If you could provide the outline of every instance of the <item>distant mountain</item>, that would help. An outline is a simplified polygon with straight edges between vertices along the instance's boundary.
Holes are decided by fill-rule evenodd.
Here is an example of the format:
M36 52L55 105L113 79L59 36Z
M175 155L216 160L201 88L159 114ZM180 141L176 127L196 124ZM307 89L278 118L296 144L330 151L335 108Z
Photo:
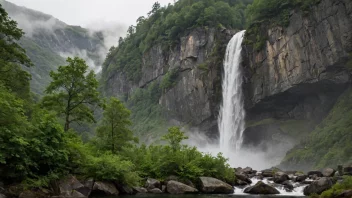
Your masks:
M70 26L50 15L24 7L18 6L5 0L0 0L0 2L12 19L18 22L18 26L27 34L20 40L20 45L25 49L35 66L27 70L32 74L32 81L31 86L34 93L41 95L43 92L46 86L50 81L49 72L56 69L60 65L65 65L65 59L70 56L79 56L85 59L88 65L95 70L99 70L103 62L108 49L104 45L104 37L102 32L93 32L78 26Z

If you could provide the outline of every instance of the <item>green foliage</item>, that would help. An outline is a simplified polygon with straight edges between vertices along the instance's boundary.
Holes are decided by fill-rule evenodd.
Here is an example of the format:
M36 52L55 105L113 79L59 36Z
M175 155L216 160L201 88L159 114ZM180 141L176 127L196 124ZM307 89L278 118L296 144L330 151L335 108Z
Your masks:
M321 198L331 198L335 197L341 193L346 190L348 190L352 189L352 178L351 176L348 176L344 177L342 182L339 182L335 184L332 188L328 190L323 192L320 197Z
M199 27L208 27L206 26L216 27L220 26L228 28L239 29L243 29L245 24L244 12L246 5L252 0L179 0L173 5L170 4L166 7L160 7L160 4L154 4L152 10L147 18L143 17L139 17L136 26L131 26L128 30L128 36L124 39L120 38L118 48L112 48L105 61L103 68L103 73L104 79L108 79L109 75L117 71L125 74L129 80L136 82L140 80L142 74L141 70L142 64L142 54L147 53L152 46L159 44L163 49L167 49L180 42L180 38L188 33L192 29Z
M99 141L101 142L100 145L106 149L111 151L112 153L116 153L122 150L122 148L127 146L131 146L131 141L137 142L137 139L133 136L133 132L128 128L132 124L129 118L131 113L123 104L122 102L115 98L111 98L105 109L103 115L102 123L98 126L97 131L97 136Z
M100 104L99 94L97 90L98 86L98 82L93 71L90 71L87 75L88 67L83 59L76 57L73 59L69 58L67 59L68 65L59 67L57 72L51 72L50 75L53 80L47 88L45 92L48 94L43 99L43 105L52 110L56 111L58 115L63 116L65 120L65 131L70 130L70 123L75 122L95 122L93 114L93 109L95 106Z
M159 84L153 81L147 88L141 89L137 89L129 96L127 101L127 105L132 112L131 117L133 124L131 129L135 132L135 134L144 140L151 138L150 135L157 136L163 133L166 126L166 121L164 113L162 108L159 104L159 99L161 96L161 90Z
M177 127L172 127L168 129L168 134L164 135L162 138L162 140L164 140L168 142L171 146L171 148L175 151L180 149L181 148L181 144L182 140L188 139L188 137L184 135L184 132L179 129L181 128Z
M160 84L160 86L161 90L166 91L176 85L177 81L176 82L178 75L179 74L177 69L171 69L173 70L169 70L164 76Z
M318 168L328 167L333 167L339 164L350 163L352 162L352 146L350 143L352 140L352 135L350 132L352 129L352 90L348 89L338 100L337 102L326 118L316 128L310 135L310 136L303 141L289 152L285 158L283 163L306 164L311 164L311 162L316 162L312 165Z
M288 27L289 23L289 19L290 11L296 8L306 11L310 10L313 6L320 2L320 0L254 0L253 3L247 6L245 13L246 18L248 23L247 24L248 28L246 33L245 44L249 45L253 45L255 50L260 51L264 46L268 36L264 35L269 27L274 26Z
M162 139L167 139L172 145L152 145L148 147L144 145L137 147L130 148L122 155L134 163L141 174L141 176L165 179L169 176L174 175L186 180L190 180L196 182L197 178L201 176L208 176L220 179L229 183L233 183L235 179L234 176L234 170L227 164L227 160L220 154L216 157L214 157L209 154L204 154L200 152L194 147L190 147L179 144L182 140L188 138L176 127L169 128L169 134Z
M20 41L19 44L26 50L27 54L33 62L34 66L29 68L25 67L24 69L32 74L32 77L30 85L31 91L39 95L43 95L45 88L49 84L51 80L49 74L51 70L56 70L59 65L65 64L65 59L58 54L52 51L51 49L42 47L27 37L23 37Z
M32 65L30 60L25 53L25 50L18 45L17 43L24 33L22 30L17 28L17 23L9 18L7 13L0 4L0 62L0 83L12 92L23 99L30 99L29 86L30 75L26 72L22 70L21 65L28 66L28 67Z
M94 178L98 180L107 181L117 181L130 186L137 186L140 180L140 178L137 172L135 172L134 165L130 161L122 160L119 156L112 154L108 153L104 153L98 157L90 156L89 157L86 164L84 166L84 172L85 176Z

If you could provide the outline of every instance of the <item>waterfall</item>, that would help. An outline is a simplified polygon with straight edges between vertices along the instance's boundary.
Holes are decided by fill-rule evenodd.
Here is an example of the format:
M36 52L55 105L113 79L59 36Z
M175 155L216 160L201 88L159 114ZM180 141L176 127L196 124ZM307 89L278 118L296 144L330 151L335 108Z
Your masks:
M220 134L220 150L226 155L224 156L229 156L231 152L237 152L241 147L243 140L242 133L243 133L245 121L244 122L245 115L243 98L242 87L242 71L240 66L241 58L242 43L245 32L244 30L237 33L230 41L227 47L225 56L224 67L224 72L222 85L223 101L220 109L218 121L218 125Z

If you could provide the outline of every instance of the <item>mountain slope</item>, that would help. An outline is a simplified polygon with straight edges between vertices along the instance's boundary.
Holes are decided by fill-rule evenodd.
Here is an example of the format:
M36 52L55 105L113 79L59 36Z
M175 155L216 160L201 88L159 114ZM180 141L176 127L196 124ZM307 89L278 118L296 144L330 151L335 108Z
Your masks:
M66 57L71 56L79 56L87 61L88 65L93 69L98 70L103 61L103 58L107 50L104 44L104 38L102 33L96 32L92 32L78 26L70 26L49 15L23 7L18 6L12 3L5 1L0 1L3 6L11 18L18 22L18 26L27 34L20 40L20 45L24 48L34 64L34 66L28 70L32 76L32 81L31 85L32 91L40 95L50 80L49 72L57 68L57 66L65 64Z

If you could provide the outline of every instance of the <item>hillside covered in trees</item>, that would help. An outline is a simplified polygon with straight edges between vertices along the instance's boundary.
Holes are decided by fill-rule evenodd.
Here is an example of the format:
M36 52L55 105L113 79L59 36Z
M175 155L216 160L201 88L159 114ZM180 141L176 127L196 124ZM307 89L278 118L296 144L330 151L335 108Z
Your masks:
M247 29L243 49L245 102L251 122L247 123L248 134L255 134L252 143L266 135L274 138L273 132L279 131L300 138L295 147L289 151L281 166L294 167L303 164L312 169L351 163L350 102L350 70L351 56L345 56L345 51L352 52L344 43L340 59L328 68L336 72L332 74L320 68L309 71L315 75L329 74L321 86L303 87L295 87L291 89L279 89L283 83L280 71L299 76L294 70L276 66L283 62L280 54L272 58L277 46L283 48L290 47L289 38L285 45L270 46L285 39L285 28L292 28L292 16L311 17L308 12L317 12L316 6L328 5L330 0L180 0L163 8L157 1L147 16L139 17L136 25L129 27L127 36L111 47L103 64L100 80L91 65L102 63L97 53L102 37L98 34L92 36L80 27L64 25L54 33L63 37L55 42L65 41L75 37L87 56L95 61L87 61L82 57L70 57L65 60L60 55L61 49L54 49L51 36L42 32L35 37L27 37L16 21L8 15L5 4L0 0L0 196L19 197L48 197L56 195L67 197L98 195L117 195L119 191L126 194L142 192L145 183L149 193L162 193L162 185L174 180L181 183L186 192L219 193L228 194L234 191L233 186L248 185L249 174L254 176L256 171L231 167L228 160L220 153L216 155L200 152L197 148L185 144L188 138L184 131L196 128L204 131L205 135L213 141L218 139L217 118L222 90L221 86L222 66L227 43L238 30ZM350 178L344 176L343 181L332 187L333 179L328 179L330 191L322 192L324 197L332 197L352 187ZM289 176L274 168L262 172L277 181ZM313 126L303 127L297 132L297 125L309 123L302 119L312 119L305 114L319 115ZM208 179L220 185L219 190L209 190L204 187ZM319 102L329 100L332 94L334 100L322 109ZM295 178L313 176L294 171ZM266 89L273 81L277 82L269 95ZM346 1L344 5L332 4L339 8L350 9ZM330 95L324 95L319 92L322 86ZM82 131L89 131L89 136L82 136ZM307 92L312 95L306 98L302 93ZM316 84L304 81L297 84ZM338 70L331 69L337 62ZM293 43L301 46L300 39ZM342 83L335 87L334 80ZM343 171L349 174L349 166ZM75 188L73 183L83 185ZM299 104L291 103L296 98ZM37 98L33 93L42 94ZM69 44L58 47L66 48ZM350 38L348 34L342 38ZM283 182L275 182L283 186Z

